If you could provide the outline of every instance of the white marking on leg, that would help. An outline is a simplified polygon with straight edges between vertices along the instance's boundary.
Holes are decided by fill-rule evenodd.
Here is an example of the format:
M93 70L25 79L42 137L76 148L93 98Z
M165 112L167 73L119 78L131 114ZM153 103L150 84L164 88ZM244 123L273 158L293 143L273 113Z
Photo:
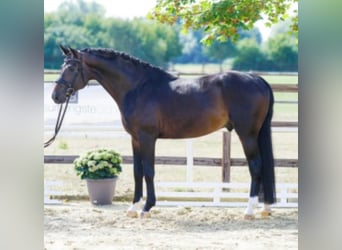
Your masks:
M264 211L271 211L271 209L270 204L268 204L264 203Z
M133 218L134 217L138 217L138 211L141 211L143 207L143 199L141 199L141 200L135 203L134 203L128 208L127 213L128 216Z
M264 217L268 217L270 216L272 211L271 210L270 204L268 204L264 203L264 208L261 212L261 216Z
M253 209L257 207L258 203L258 197L256 196L254 197L250 197L248 203L247 207L245 211L245 215L248 215L253 216Z
M145 219L150 218L151 217L151 213L149 212L147 212L141 211L140 216L140 218Z

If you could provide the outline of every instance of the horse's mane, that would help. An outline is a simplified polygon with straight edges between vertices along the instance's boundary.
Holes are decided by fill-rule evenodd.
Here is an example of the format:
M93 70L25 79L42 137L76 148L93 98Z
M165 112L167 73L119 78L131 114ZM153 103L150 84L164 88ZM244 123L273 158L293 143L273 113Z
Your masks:
M83 52L91 54L96 56L103 57L109 59L114 59L121 58L125 60L129 61L135 66L139 66L144 68L145 69L150 70L154 70L155 73L159 73L172 78L176 78L175 76L167 72L161 68L141 60L135 57L129 55L123 52L112 50L114 49L100 48L87 48L80 51Z

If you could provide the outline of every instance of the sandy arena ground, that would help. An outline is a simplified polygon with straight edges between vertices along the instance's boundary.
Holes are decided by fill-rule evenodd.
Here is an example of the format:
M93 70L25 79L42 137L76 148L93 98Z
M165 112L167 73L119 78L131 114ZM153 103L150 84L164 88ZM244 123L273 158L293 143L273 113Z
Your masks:
M78 249L177 249L201 249L264 250L268 249L287 250L298 249L298 209L286 209L274 208L272 216L266 219L261 218L260 213L256 214L255 220L249 221L243 219L243 208L158 207L152 208L152 217L148 219L132 218L127 217L125 212L129 205L128 203L115 202L108 206L94 206L86 201L77 201L58 205L45 205L44 214L45 249L49 250Z

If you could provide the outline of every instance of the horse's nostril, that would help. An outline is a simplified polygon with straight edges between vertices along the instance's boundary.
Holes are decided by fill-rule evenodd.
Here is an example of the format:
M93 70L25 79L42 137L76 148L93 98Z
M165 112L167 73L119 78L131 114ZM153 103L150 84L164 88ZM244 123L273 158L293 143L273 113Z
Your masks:
M52 95L52 98L53 100L56 104L60 104L64 102L64 100L61 96L54 92Z

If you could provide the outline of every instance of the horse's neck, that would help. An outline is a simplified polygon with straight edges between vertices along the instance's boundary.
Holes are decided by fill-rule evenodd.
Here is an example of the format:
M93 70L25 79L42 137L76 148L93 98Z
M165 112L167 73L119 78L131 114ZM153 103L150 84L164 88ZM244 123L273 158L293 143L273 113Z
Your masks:
M132 74L133 69L124 69L118 65L114 62L109 62L102 59L96 59L96 62L94 59L88 61L89 70L90 69L95 80L97 80L114 99L120 108L123 99L126 94L137 84L139 80L138 78L135 79L133 78L140 74Z

